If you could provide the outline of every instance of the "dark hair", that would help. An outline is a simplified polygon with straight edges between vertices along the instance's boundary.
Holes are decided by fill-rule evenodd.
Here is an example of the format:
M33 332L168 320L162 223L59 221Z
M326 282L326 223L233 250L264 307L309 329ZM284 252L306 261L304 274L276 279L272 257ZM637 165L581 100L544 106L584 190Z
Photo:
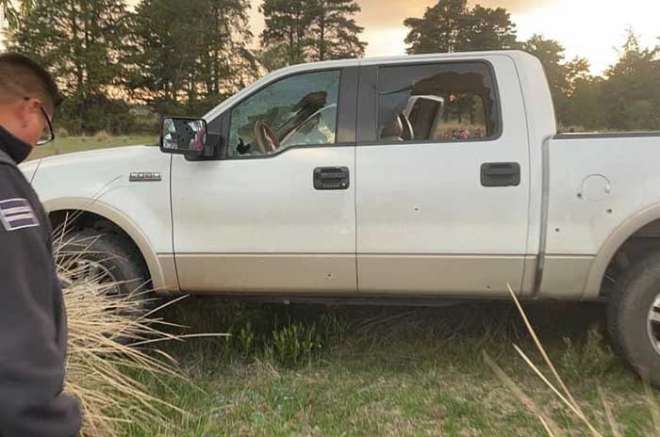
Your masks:
M30 58L24 55L16 53L9 52L7 53L0 53L0 99L3 96L13 95L18 98L25 97L30 97L34 94L49 103L55 108L62 102L62 98L59 92L57 84L47 70Z

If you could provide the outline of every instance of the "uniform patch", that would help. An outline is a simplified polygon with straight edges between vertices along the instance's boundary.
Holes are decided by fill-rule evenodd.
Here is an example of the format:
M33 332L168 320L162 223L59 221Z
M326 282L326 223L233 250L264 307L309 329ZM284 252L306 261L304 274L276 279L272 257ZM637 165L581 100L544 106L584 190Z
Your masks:
M39 222L32 208L27 199L21 198L0 200L0 221L6 231L13 231L26 228L39 226Z

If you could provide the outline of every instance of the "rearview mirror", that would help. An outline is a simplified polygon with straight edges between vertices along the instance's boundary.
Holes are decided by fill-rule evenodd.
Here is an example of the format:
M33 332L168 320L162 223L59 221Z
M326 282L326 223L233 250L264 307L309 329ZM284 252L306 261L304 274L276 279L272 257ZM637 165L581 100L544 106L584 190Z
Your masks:
M207 138L207 124L205 120L201 119L178 117L163 117L161 120L161 140L160 145L161 151L165 153L198 155L202 153L206 144Z

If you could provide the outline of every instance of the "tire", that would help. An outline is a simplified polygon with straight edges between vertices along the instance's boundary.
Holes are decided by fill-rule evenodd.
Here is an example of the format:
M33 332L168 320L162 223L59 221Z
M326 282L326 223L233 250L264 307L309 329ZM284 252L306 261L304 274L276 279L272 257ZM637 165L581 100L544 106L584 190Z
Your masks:
M137 250L121 236L110 232L92 229L84 229L69 233L63 237L60 244L55 243L55 250L58 263L66 272L71 272L72 280L88 279L92 277L102 283L113 284L108 289L108 294L114 294L124 296L131 296L135 299L136 309L142 311L152 308L156 300L149 292L151 284L150 278L145 263Z
M608 303L607 316L608 329L615 351L622 356L640 377L655 387L660 388L660 252L649 255L633 264L621 277L611 295ZM655 320L651 319L651 315L655 315Z

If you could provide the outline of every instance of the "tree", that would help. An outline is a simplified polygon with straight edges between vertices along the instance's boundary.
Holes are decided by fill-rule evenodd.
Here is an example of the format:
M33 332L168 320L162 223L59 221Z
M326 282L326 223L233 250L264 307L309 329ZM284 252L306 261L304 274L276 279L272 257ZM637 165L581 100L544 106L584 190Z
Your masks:
M562 126L579 126L574 118L575 112L568 108L576 88L576 81L581 80L582 91L591 81L589 74L589 64L587 60L579 57L567 62L565 58L565 49L558 41L545 38L538 34L533 36L522 44L522 48L538 58L543 65L556 108L557 115Z
M127 13L123 0L32 0L30 8L23 8L23 13L8 33L10 49L25 53L50 69L61 85L67 100L62 112L76 115L80 125L71 127L77 130L92 131L106 127L101 125L103 118L98 115L104 114L104 109L114 88L119 85L117 79L122 77L124 69L121 59L123 48L123 38L127 32L126 21Z
M584 76L577 78L574 82L572 94L564 99L563 107L560 116L560 121L562 125L574 130L579 129L583 129L592 131L605 129L607 125L602 99L603 87L605 81L602 77L594 76Z
M0 24L5 19L10 28L14 28L18 26L20 17L28 14L32 8L33 0L0 0Z
M649 130L660 129L660 61L657 57L660 53L660 47L642 49L637 36L629 28L626 40L622 48L619 61L608 69L605 74L607 79L603 86L602 100L607 124L609 128L628 130Z
M127 85L133 97L150 104L155 111L176 113L181 111L201 113L216 105L219 101L253 78L257 71L256 60L246 48L252 36L247 27L249 3L245 0L189 0L183 9L179 0L143 0L137 7L131 18L131 42L127 62L131 67Z
M313 11L306 0L264 0L260 8L265 18L265 28L261 35L261 46L267 52L275 47L286 54L286 66L306 62L307 57L305 52L310 43L309 38L309 31L313 18Z
M363 56L366 44L358 38L364 29L357 25L353 17L361 9L354 0L264 0L260 8L265 17L266 26L261 35L262 63L270 69L298 63Z
M363 56L367 44L359 39L359 35L364 29L356 24L352 16L361 10L354 0L317 0L312 2L313 8L311 34L311 48L312 54L311 59L317 61L357 57Z
M537 57L543 65L550 88L552 93L555 97L563 94L567 88L567 81L565 63L565 49L558 41L544 38L544 37L535 33L530 39L523 43L523 49L529 53Z
M405 42L411 46L406 50L410 54L414 54L438 52L451 52L460 51L464 41L463 30L467 27L468 13L467 0L440 0L435 6L427 8L422 18L408 18L404 20L404 25L410 29Z
M465 40L464 50L496 50L518 48L516 26L511 20L510 12L503 8L490 9L476 5L468 15L467 26L463 31Z
M288 56L289 56L288 48L285 44L279 43L281 44L271 44L267 45L260 50L257 55L261 65L268 71L273 71L290 65Z
M469 8L467 0L440 0L435 6L427 8L422 18L407 18L403 24L410 29L405 41L409 46L406 51L412 54L442 52L446 53L463 51L496 50L516 47L516 28L507 10L500 8L494 9L482 7L478 5L473 8Z
M5 19L10 27L14 27L18 24L19 16L27 11L31 6L31 1L23 1L21 4L21 8L17 9L14 1L10 0L0 0L0 25Z

